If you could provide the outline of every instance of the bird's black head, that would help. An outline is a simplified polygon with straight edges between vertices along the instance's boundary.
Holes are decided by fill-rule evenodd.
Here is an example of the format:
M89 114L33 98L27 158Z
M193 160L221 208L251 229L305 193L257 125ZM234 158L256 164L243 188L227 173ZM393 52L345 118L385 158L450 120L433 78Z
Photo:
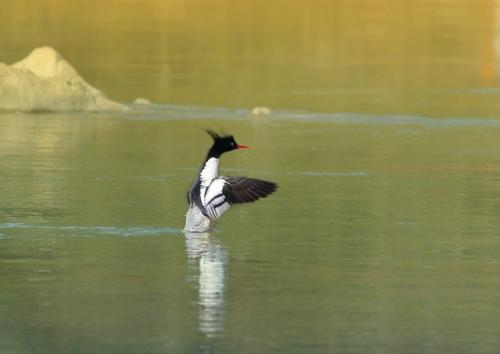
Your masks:
M207 130L207 132L212 138L214 142L208 154L208 158L213 157L219 158L221 154L230 151L238 149L246 149L250 148L249 146L237 144L233 136L231 135L221 135L211 130Z

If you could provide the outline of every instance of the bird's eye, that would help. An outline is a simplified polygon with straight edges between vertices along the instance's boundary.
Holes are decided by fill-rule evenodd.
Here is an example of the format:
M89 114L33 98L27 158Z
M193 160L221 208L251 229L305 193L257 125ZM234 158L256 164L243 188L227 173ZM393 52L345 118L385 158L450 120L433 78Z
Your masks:
M232 143L229 145L234 146L234 142L230 142Z

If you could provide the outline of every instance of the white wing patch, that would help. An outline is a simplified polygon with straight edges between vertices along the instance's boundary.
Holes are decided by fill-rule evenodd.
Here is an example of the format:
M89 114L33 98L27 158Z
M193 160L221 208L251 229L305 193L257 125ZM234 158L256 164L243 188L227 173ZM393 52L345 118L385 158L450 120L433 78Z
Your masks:
M230 203L226 199L226 197L223 192L223 188L227 182L222 178L217 178L212 181L208 187L204 191L202 190L201 200L210 219L214 221L218 220L222 215L225 212L231 207Z

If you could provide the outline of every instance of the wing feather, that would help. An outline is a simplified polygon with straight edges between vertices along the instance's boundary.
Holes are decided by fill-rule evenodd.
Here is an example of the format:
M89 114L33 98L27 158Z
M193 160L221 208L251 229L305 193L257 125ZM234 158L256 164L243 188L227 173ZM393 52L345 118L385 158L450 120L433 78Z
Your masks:
M247 177L234 177L221 177L214 179L202 194L202 202L208 216L211 220L216 221L234 204L253 202L261 198L265 198L276 190L278 186L276 183Z
M223 192L223 188L227 182L222 178L215 178L206 189L202 195L202 203L206 211L207 215L211 220L215 221L219 219L225 211L229 209L231 205L228 203L227 198Z
M276 183L247 177L220 177L227 182L223 188L223 192L230 204L246 203L255 201L261 198L265 198L276 190L278 186Z

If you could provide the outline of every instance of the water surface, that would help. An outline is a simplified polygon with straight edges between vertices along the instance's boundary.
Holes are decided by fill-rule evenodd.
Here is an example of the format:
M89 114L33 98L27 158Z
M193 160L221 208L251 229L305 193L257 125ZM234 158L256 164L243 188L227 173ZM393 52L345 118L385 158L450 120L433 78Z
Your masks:
M137 106L128 114L0 114L0 354L62 353L499 353L500 263L500 138L498 71L499 1L485 0L436 1L180 1L95 1L29 0L4 3L0 15L0 61L12 62L24 56L36 45L53 45L91 82L113 98L126 103L143 96L157 103L151 106ZM185 195L209 146L206 128L232 132L240 143L255 146L255 150L233 152L222 157L222 172L231 175L248 175L277 182L281 188L268 199L228 211L213 234L183 235ZM271 116L251 116L252 106L271 106Z
M145 115L3 114L1 122L0 201L0 298L2 351L7 353L124 352L247 352L288 353L447 352L451 353L496 352L500 346L498 335L499 282L498 233L500 143L498 137L500 127L480 120L466 126L458 119L385 117L390 124L350 123L333 119L287 120L280 117L216 119L204 118L214 112L207 108L200 118L195 108L189 118L150 119ZM226 174L246 174L279 182L280 190L269 199L227 212L213 235L184 236L181 231L186 204L184 195L211 140L202 130L208 126L234 132L239 141L258 147L251 151L239 151L224 155L222 168Z

